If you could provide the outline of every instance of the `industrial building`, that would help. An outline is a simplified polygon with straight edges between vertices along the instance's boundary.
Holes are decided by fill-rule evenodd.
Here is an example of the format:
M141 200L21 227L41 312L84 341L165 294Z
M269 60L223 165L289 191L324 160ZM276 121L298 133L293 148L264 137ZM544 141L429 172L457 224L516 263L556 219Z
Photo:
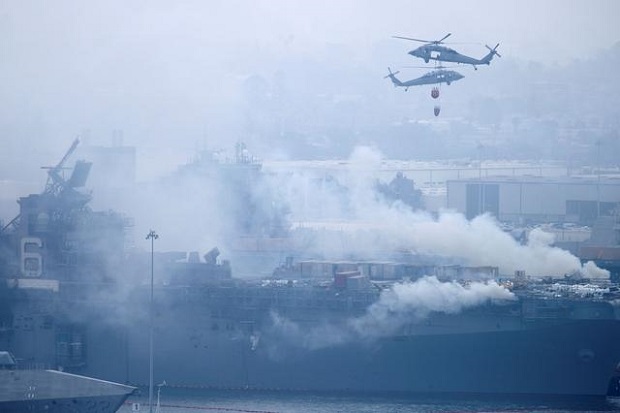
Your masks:
M573 223L590 225L600 216L611 215L614 210L620 210L620 176L577 176L555 177L529 176L498 176L451 180L447 181L447 207L462 213L469 219L483 213L490 213L501 221L521 224L546 222Z

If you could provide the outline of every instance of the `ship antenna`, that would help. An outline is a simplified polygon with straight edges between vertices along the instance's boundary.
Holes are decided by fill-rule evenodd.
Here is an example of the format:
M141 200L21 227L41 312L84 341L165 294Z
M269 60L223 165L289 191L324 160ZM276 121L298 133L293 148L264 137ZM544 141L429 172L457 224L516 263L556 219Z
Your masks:
M48 170L48 180L46 184L45 192L57 195L63 189L69 185L62 175L62 171L67 160L76 149L80 142L79 138L76 138L72 144L63 157L57 165L52 167L41 167Z

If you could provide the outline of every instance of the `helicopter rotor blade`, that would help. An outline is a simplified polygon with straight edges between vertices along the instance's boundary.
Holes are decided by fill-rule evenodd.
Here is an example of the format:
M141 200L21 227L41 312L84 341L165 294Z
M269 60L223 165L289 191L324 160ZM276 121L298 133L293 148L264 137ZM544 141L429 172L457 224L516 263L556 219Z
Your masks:
M402 39L407 40L421 42L431 44L442 44L444 40L450 36L451 36L451 33L449 33L439 40L428 40L399 36L391 36L394 38ZM458 43L453 43L456 44Z
M448 33L448 34L443 37L443 38L438 41L436 41L437 44L441 43L447 38L452 35L450 34L452 33Z
M433 41L419 39L407 37L399 36L391 36L394 38L407 40L421 42L426 43L430 43Z
M452 68L456 68L456 66L446 66L440 65L438 66L433 66L435 67L427 66L402 66L402 68L415 68L431 70L446 69Z

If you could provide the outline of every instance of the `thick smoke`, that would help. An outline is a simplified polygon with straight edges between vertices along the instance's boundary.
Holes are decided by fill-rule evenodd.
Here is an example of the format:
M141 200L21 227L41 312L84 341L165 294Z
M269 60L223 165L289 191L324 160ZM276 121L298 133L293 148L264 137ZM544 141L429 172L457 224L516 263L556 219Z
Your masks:
M501 228L491 215L482 215L468 221L462 214L446 210L434 215L421 211L414 211L400 202L387 202L375 191L375 184L381 172L382 156L377 150L367 147L357 147L348 162L336 168L297 168L293 165L286 170L269 171L266 167L260 179L251 186L251 193L243 193L243 184L229 182L213 172L218 169L180 170L177 174L156 184L140 187L128 194L117 198L115 208L135 218L136 247L145 249L147 244L140 241L153 225L160 235L156 246L158 250L198 250L204 252L217 245L225 257L232 259L233 268L240 266L239 258L232 255L234 246L228 247L239 233L239 226L246 221L257 227L261 225L255 218L267 220L271 211L283 221L290 217L294 228L287 242L288 254L293 253L301 258L385 260L396 250L442 257L468 266L496 266L504 276L521 269L531 276L561 276L578 272L590 277L609 277L608 272L591 263L582 266L578 258L566 251L552 246L553 235L538 229L531 231L528 242L523 246ZM249 198L255 205L248 210L264 212L241 220ZM248 227L251 236L268 237L272 234ZM277 261L269 268L251 268L258 274L272 271Z
M280 342L287 343L299 348L313 350L329 347L345 343L355 338L355 331L349 327L346 323L337 325L332 322L327 322L307 328L275 312L271 312L271 318L272 324L270 328L270 333L280 338ZM273 353L277 356L278 352L274 349Z
M464 309L477 306L489 301L495 300L499 301L514 300L514 294L494 281L485 282L474 282L466 286L460 284L456 282L440 282L435 276L428 276L411 283L403 283L395 284L392 289L382 292L379 301L371 305L363 317L352 320L350 324L359 335L368 337L388 335L394 333L406 323L417 322L426 318L433 312L451 314L459 313Z
M505 302L514 300L514 294L494 281L486 282L473 282L466 286L453 282L441 282L434 276L422 278L414 282L397 283L390 289L382 292L377 302L373 303L362 316L346 320L336 325L332 321L306 328L273 312L271 333L288 343L301 348L313 350L337 345L354 340L372 340L396 334L406 325L414 326L427 318L433 313L456 314L465 309L474 307L489 302Z
M380 171L381 155L371 148L361 147L354 151L348 164L348 169L341 169L331 175L314 171L306 172L295 172L286 179L276 180L280 193L287 195L290 202L291 216L296 222L298 233L303 235L307 255L335 259L355 257L362 259L380 259L390 252L407 250L417 253L443 256L461 260L465 265L478 266L497 266L502 274L513 274L518 270L524 270L529 276L560 276L580 272L589 277L609 277L608 271L599 269L593 262L582 266L578 258L566 251L552 246L553 235L536 229L531 232L528 243L523 246L502 229L491 215L482 215L468 221L462 214L444 209L437 216L421 211L413 211L401 203L389 204L377 195L373 185Z

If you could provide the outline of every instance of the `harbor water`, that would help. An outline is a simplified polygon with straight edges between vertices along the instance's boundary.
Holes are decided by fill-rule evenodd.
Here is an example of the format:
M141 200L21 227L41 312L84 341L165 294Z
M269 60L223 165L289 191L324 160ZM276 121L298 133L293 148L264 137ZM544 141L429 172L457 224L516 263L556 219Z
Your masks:
M469 397L465 399L456 397L436 396L427 397L397 394L328 393L314 393L241 390L212 390L204 389L188 390L163 387L161 391L160 404L153 407L153 412L164 413L186 413L195 412L228 413L232 412L247 413L368 413L375 412L398 413L446 413L467 412L476 413L499 412L534 412L557 413L580 412L620 412L620 402L614 399L610 399L603 401L542 399L538 400L527 398L509 400L501 397L490 399ZM119 413L142 412L149 412L148 399L148 389L141 389L120 408Z

